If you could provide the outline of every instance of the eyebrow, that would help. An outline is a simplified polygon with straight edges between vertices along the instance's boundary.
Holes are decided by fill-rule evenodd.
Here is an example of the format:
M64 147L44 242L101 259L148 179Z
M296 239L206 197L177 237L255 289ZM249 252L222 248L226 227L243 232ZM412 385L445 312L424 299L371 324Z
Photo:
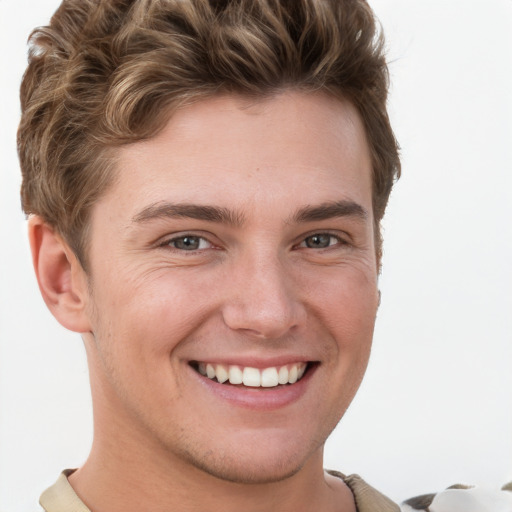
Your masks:
M245 220L241 213L230 210L226 208L206 205L200 205L184 203L175 204L166 202L160 202L151 205L143 209L132 218L132 221L136 223L143 223L158 219L173 218L189 218L219 223L224 223L236 226L241 226Z
M358 203L346 200L341 200L339 201L323 203L316 206L308 206L301 208L293 215L292 220L297 223L301 223L325 220L340 217L354 217L363 221L368 218L368 211Z
M228 224L237 227L241 227L245 220L243 214L223 207L182 203L160 202L147 206L132 218L133 223L146 223L157 219L176 218L189 218L211 222ZM368 211L356 202L344 200L329 202L314 206L308 205L297 210L291 218L291 223L306 223L340 217L354 217L365 221L368 217Z

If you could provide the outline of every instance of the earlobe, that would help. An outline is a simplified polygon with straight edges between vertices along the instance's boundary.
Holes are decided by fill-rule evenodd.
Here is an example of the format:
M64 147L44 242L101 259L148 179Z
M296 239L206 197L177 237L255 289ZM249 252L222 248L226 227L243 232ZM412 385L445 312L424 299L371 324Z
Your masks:
M33 263L40 291L47 306L59 323L70 330L83 333L91 330L86 310L88 291L86 275L74 253L58 233L38 216L32 216L29 220L29 237L32 254Z

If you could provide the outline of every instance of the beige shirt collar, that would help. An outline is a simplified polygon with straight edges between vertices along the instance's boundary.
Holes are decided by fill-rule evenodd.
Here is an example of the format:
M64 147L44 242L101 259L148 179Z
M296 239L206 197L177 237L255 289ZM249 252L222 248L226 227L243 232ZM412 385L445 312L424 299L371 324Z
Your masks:
M60 475L56 482L41 495L39 502L46 512L91 512L79 498L70 484L67 477L75 471L73 470L64 470Z
M67 478L75 470L65 470L61 474L55 484L50 487L41 495L40 504L46 512L91 512L77 495L71 486ZM347 476L335 471L329 471L329 473L344 480L354 495L358 512L400 512L400 508L396 504L367 484L362 478L357 475L351 475Z

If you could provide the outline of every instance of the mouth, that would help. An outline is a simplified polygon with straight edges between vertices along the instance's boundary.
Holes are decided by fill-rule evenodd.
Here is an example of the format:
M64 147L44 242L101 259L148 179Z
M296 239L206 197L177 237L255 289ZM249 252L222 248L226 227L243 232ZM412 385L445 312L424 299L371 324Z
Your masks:
M235 386L242 386L254 388L274 388L292 385L301 380L315 363L298 362L279 366L274 366L263 368L256 368L247 366L233 365L229 365L207 362L193 361L189 364L194 370L204 377L221 384Z

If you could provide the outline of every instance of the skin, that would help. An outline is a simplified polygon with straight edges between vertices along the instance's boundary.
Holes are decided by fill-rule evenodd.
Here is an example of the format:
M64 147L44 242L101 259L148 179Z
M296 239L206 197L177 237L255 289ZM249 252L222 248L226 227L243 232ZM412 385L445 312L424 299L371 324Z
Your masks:
M212 98L181 109L155 138L120 148L115 183L94 206L91 217L88 276L62 239L37 217L30 219L30 233L36 271L44 299L60 323L83 335L88 358L94 409L94 442L89 460L69 478L77 494L94 512L149 510L215 511L304 510L355 510L351 493L341 481L323 473L323 444L351 402L367 366L378 302L377 276L371 195L371 161L362 123L351 104L324 95L287 92L257 102L230 95ZM277 389L237 389L235 395L225 394L226 386L208 380L191 367L192 360L261 367L305 361L311 364L302 382ZM217 217L204 218L204 211L189 206L216 207ZM177 216L176 204L188 207Z

